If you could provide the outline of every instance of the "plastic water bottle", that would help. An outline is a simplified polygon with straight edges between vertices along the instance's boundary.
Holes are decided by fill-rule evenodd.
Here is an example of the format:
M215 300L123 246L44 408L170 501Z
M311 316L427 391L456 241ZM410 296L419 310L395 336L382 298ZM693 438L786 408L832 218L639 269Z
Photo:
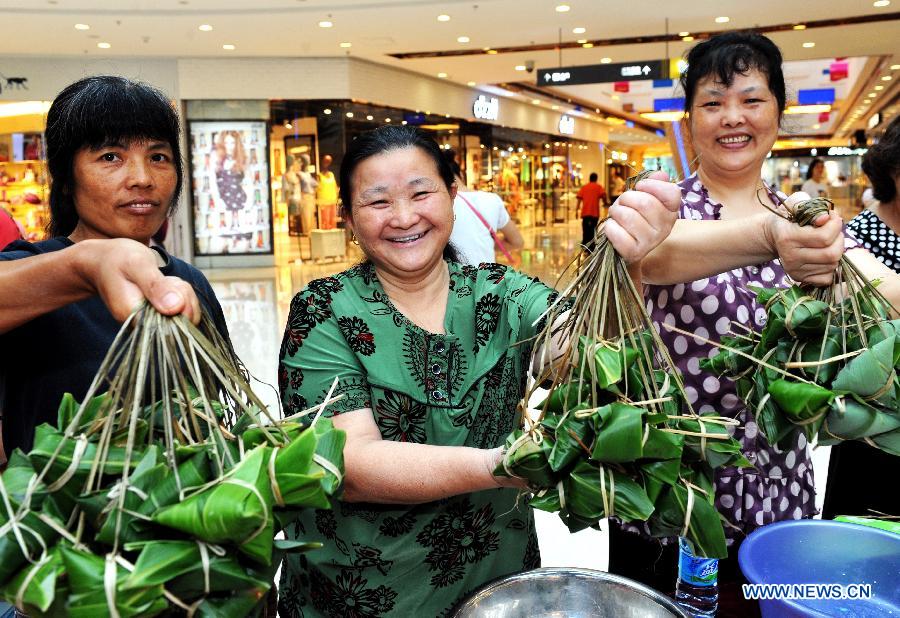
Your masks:
M692 616L708 617L715 616L718 606L718 560L698 557L693 554L687 541L682 537L679 542L678 580L676 586L676 602Z

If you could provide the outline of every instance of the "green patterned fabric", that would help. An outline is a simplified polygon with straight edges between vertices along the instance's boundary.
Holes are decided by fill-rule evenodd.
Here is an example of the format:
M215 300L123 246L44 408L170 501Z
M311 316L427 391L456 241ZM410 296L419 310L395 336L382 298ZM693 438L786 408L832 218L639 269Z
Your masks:
M478 268L450 262L450 286L443 335L429 333L415 325L393 307L370 264L359 265L333 277L313 281L293 299L281 351L279 382L286 414L294 413L323 400L336 375L340 378L336 392L347 396L327 409L330 415L370 407L384 440L484 448L499 447L514 426L517 405L522 396L531 344L512 345L532 337L540 325L532 326L557 294L539 281L498 264L483 264ZM498 576L538 567L540 559L531 510L516 501L516 490L495 489L413 506L335 502L332 509L307 513L287 530L288 537L324 543L324 548L284 561L279 604L280 616L446 616L461 598Z

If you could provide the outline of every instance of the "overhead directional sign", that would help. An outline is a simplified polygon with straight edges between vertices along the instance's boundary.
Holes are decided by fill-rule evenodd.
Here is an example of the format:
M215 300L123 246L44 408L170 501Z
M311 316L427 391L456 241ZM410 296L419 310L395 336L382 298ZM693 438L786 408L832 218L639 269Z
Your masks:
M642 62L588 65L570 67L539 69L537 73L537 86L553 86L647 80L669 79L669 64L667 60L652 60Z

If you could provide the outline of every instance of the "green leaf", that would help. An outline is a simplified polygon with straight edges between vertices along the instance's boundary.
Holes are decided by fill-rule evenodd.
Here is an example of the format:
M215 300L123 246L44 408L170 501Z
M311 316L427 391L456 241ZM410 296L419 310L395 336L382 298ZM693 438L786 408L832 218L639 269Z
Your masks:
M644 411L640 408L620 403L614 403L603 407L598 410L598 415L601 421L597 430L592 452L593 459L607 463L633 462L642 456L643 420Z
M597 465L592 465L584 460L577 464L564 484L566 493L565 500L571 513L584 519L596 521L612 514L605 512L601 484L601 472ZM654 506L647 496L645 490L637 483L626 475L614 470L607 466L602 477L607 499L612 501L613 513L624 521L645 521L654 510Z
M829 408L836 394L816 384L791 381L780 379L769 384L768 391L774 401L793 423L798 423L821 416L820 420L803 425L802 428L809 439L816 434L824 419L823 412Z
M54 602L58 577L64 572L64 568L58 545L47 553L44 559L28 565L17 573L5 586L2 591L3 596L8 600L15 601L23 585L27 582L22 599L24 605L30 609L29 613L33 614L35 609L41 612L46 612Z
M552 419L545 419L545 424L551 426L554 431L555 441L547 459L552 471L559 472L566 468L580 456L587 455L585 451L589 446L593 438L593 421L589 418L577 418L570 413L558 426L559 417L551 417Z
M893 387L884 391L885 386L894 379L893 353L895 344L895 335L889 335L882 340L849 361L845 367L840 370L831 385L834 392L847 393L852 393L866 399L882 392L886 392L877 399L883 401L895 393Z
M133 589L165 584L178 576L195 568L200 561L200 550L198 544L192 541L168 541L158 540L146 544L139 555L133 572L126 577L122 585L122 589Z

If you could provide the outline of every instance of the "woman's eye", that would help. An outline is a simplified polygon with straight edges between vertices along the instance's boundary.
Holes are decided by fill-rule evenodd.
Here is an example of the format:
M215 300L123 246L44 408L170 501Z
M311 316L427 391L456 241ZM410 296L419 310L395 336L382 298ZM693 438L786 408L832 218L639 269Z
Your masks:
M383 207L388 205L388 202L385 200L378 200L367 204L371 207Z
M421 191L419 192L418 192L413 195L413 199L419 199L423 197L427 197L429 194L429 192Z
M151 160L155 162L167 162L171 159L168 155L161 153L156 153L151 156Z
M747 101L745 102L749 104L754 104L763 102L763 100L761 99L753 98L745 100Z
M104 153L101 157L102 160L106 162L113 162L117 160L119 156L115 153L109 152L108 153Z
M701 104L701 107L707 107L705 108L715 107L719 106L719 102L717 101L710 101Z

